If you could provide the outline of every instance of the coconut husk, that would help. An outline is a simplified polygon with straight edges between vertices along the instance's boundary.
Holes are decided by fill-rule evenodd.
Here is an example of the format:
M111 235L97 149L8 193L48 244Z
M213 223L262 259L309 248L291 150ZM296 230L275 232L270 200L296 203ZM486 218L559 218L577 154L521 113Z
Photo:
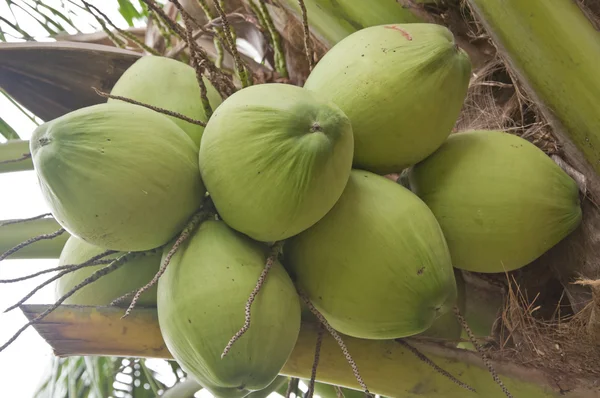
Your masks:
M490 356L495 359L508 360L515 363L544 369L554 375L556 381L561 383L561 389L567 390L571 381L578 377L597 380L600 375L600 341L597 334L598 328L598 319L592 318L591 313L598 314L598 296L595 302L590 302L581 312L574 314L562 314L560 305L556 307L554 317L548 320L542 319L537 313L543 305L538 301L537 297L528 297L515 280L508 276L508 290L502 315L499 345L488 349ZM598 286L600 282L587 280L583 284Z

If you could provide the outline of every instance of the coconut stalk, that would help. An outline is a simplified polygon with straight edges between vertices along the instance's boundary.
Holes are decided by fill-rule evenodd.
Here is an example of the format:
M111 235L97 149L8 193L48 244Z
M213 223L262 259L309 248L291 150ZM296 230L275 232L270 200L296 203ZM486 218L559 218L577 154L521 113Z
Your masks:
M492 38L502 56L536 103L546 119L550 122L560 142L564 147L565 156L570 163L589 178L588 188L595 198L600 198L600 114L596 107L600 100L600 76L597 71L600 64L600 41L598 33L576 3L571 0L468 0L469 5Z
M43 234L50 234L62 228L53 218L43 218L36 220L3 224L10 220L0 221L0 254L8 250L27 240ZM16 259L58 259L65 244L70 235L66 232L52 239L40 240L25 247L8 257L7 260Z
M347 0L304 0L308 16L309 27L312 34L326 46L330 47L352 33L369 26L392 23L411 23L422 22L421 18L411 12L410 8L404 8L395 0L371 0L367 1ZM294 14L301 20L301 10L298 0L279 0L282 6Z
M371 392L388 396L399 396L399 392L406 392L405 396L463 398L482 396L493 398L505 397L483 365L478 354L470 351L444 347L439 344L409 341L441 367L476 389L477 393L467 392L419 360L401 344L393 340L369 340L344 337L346 344ZM126 318L122 319L123 309L111 307L61 306L34 327L51 346L57 356L98 355L172 359L160 332L156 309L148 308L136 309ZM558 387L556 378L539 369L497 361L494 365L508 389L517 397L539 398L560 397L597 397L599 392L591 380L577 380L572 378L561 382L561 387L571 389L566 393ZM354 389L360 388L336 341L330 335L325 335L322 342L317 381ZM318 331L318 326L310 322L303 322L297 344L280 375L308 379L311 375L314 357L314 344ZM24 305L20 308L30 321L50 306L44 305Z
M33 165L30 154L29 145L29 141L23 140L10 140L0 145L0 173L16 172L20 171L33 170Z

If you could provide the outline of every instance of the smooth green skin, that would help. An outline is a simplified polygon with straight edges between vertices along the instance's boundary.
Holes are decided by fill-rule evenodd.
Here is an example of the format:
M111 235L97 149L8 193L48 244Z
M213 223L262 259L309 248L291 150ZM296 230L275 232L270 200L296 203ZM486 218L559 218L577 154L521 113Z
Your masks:
M0 254L8 250L27 240L43 234L51 234L62 228L52 217L24 222L2 225L2 221L0 221ZM40 240L25 247L12 254L6 259L58 259L64 246L70 235L66 232L54 238Z
M129 67L118 80L111 91L111 95L121 96L181 114L190 118L206 122L207 118L202 104L201 95L194 68L182 62L166 57L149 55L142 57ZM174 122L199 146L204 127L172 116L166 116ZM213 110L221 104L222 99L219 93L207 79L203 78L207 91L207 97ZM110 99L106 102L123 102L120 100Z
M421 336L449 340L460 340L463 330L461 325L458 321L452 309L448 306L447 311L439 316L427 330L419 334ZM454 272L457 288L457 299L455 303L463 315L465 314L467 306L467 299L464 279L460 270L455 269ZM476 296L470 299L477 301Z
M245 305L265 265L268 253L267 246L254 241L229 227L222 221L208 221L204 222L177 251L159 282L158 291L158 315L160 328L167 347L179 364L201 384L217 397L243 397L254 391L263 389L273 382L288 359L295 345L300 329L300 301L292 282L279 261L275 262L252 306L251 327L233 346L230 352L221 360L221 354L230 339L243 326Z
M245 88L228 97L212 116L204 132L199 153L199 161L202 177L220 215L228 225L258 241L268 242L282 240L300 233L321 219L334 205L342 193L350 174L353 149L352 127L347 117L334 104L321 101L316 95L300 87L286 84L262 84ZM311 128L318 123L321 131L312 132Z
M414 166L409 175L411 188L432 210L439 222L446 238L455 267L470 271L491 273L510 271L523 267L540 256L565 237L579 225L582 217L578 188L575 181L538 148L523 138L499 131L486 131L482 130L453 134L442 147L426 160Z
M285 384L287 385L288 377L284 376L277 376L269 386L262 390L257 391L253 392L246 396L246 398L267 398L270 394L278 389Z
M142 251L158 247L166 243L181 230L189 218L201 205L205 191L198 168L197 149L189 137L174 123L164 116L146 108L126 103L106 103L82 108L39 126L33 133L30 144L34 165L43 195L57 221L70 233L92 244L103 248L122 251Z
M357 31L367 27L391 23L411 23L422 22L420 18L407 9L402 7L396 0L371 0L367 1L347 0L304 0L307 11L309 25L312 33L316 35L322 42L331 47L344 38ZM279 2L301 19L301 11L298 0L280 0Z
M106 275L94 282L82 288L65 300L62 304L100 306L109 305L112 301L145 285L153 278L160 268L161 253L133 258L120 268ZM59 259L59 266L80 264L105 251L104 249L91 245L76 237L71 236L66 243ZM82 268L63 276L55 283L55 299L58 299L95 272L107 266L107 264ZM155 306L157 302L157 287L153 286L141 295L137 303L143 306ZM106 259L115 259L127 253L120 252L104 257ZM124 301L127 305L131 302L132 296Z
M334 329L349 336L370 339L394 339L421 333L430 327L437 315L444 313L454 304L457 296L456 284L449 253L440 228L432 213L418 197L402 186L384 177L368 172L354 169L343 194L331 211L313 227L286 242L284 263L298 286L305 291L315 306L325 317Z
M468 0L469 4L513 68L519 75L519 79L529 85L532 89L535 101L548 108L543 110L548 119L556 118L561 125L554 124L555 132L566 135L577 147L594 170L600 175L600 113L597 108L600 101L600 38L598 32L583 13L576 3L570 0L525 1L521 0Z
M420 161L437 149L449 135L458 117L466 96L472 64L464 51L457 49L452 33L442 25L417 23L373 26L359 31L345 38L328 51L311 72L304 86L325 100L330 100L337 104L351 120L355 143L353 167L383 174L398 172ZM413 40L406 39L409 34Z

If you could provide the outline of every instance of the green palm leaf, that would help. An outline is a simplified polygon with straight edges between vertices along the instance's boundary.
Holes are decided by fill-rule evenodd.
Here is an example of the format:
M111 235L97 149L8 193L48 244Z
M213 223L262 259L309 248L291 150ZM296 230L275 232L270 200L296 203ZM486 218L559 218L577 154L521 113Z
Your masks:
M7 139L7 140L14 139L20 139L19 135L17 133L5 120L0 117L0 135Z

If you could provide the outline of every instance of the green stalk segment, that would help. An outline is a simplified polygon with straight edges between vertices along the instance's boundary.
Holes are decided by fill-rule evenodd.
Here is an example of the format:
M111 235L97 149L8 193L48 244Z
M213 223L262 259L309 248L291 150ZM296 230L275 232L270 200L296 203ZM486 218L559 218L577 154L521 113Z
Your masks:
M564 142L567 158L585 174L585 169L600 175L600 113L598 109L600 98L600 36L574 1L569 0L468 0L470 5L523 83L529 86L529 90L538 104L543 106L542 111L553 125L555 131ZM583 154L588 164L580 158L579 151Z
M308 21L311 31L321 42L330 47L352 33L369 26L393 23L415 23L423 21L408 9L403 7L395 0L304 0L307 11ZM301 11L298 0L280 0L281 5L297 16L301 21Z

